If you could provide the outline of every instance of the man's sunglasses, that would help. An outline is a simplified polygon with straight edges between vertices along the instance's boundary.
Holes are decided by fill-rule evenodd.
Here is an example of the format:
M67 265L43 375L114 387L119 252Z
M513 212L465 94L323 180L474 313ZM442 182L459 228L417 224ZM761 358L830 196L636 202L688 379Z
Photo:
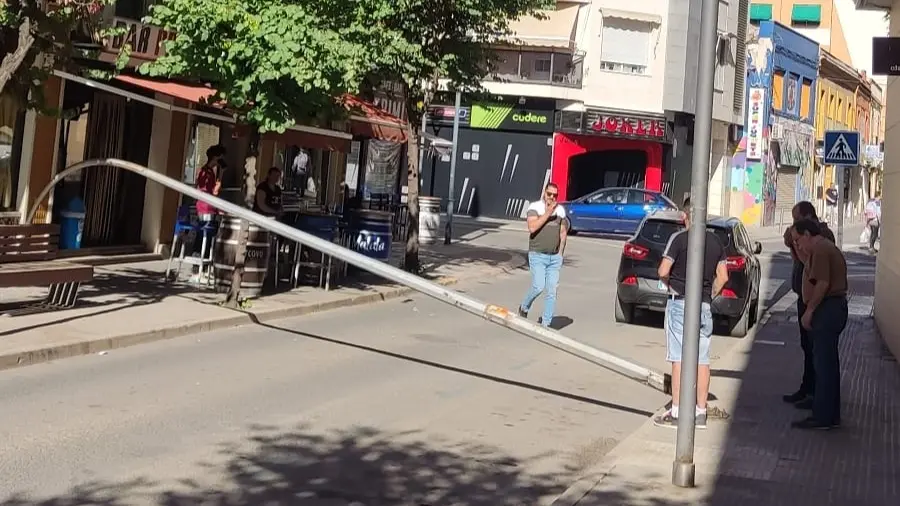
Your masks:
M546 196L550 198L554 198L554 199L558 197L558 193L556 192L546 192Z

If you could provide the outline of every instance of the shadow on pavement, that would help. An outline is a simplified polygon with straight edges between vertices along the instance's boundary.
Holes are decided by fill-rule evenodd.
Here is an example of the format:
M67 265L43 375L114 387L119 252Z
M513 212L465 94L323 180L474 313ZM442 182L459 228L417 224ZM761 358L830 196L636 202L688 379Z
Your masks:
M257 325L282 332L288 333L307 338L377 354L430 367L433 367L518 388L522 388L549 395L555 396L619 411L635 414L646 417L653 416L652 412L608 402L592 398L509 379L460 368L449 365L409 356L385 350L345 341L273 325L257 321Z
M415 432L387 433L365 427L327 433L315 433L302 426L288 433L269 427L253 427L251 437L240 444L223 445L213 462L196 462L201 473L220 479L212 485L185 478L173 483L162 484L142 479L119 483L95 482L77 486L64 496L50 498L12 497L0 503L4 506L122 506L140 503L161 506L262 506L266 505L329 506L431 505L520 506L534 503L535 498L553 496L562 492L566 485L566 477L550 474L530 474L523 471L528 461L516 459L488 446L424 438Z

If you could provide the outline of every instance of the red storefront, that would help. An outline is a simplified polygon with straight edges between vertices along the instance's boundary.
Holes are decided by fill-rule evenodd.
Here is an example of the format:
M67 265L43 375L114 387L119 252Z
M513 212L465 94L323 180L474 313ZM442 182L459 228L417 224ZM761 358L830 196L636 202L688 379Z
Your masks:
M671 143L671 132L664 117L627 112L589 109L584 112L560 111L557 130L554 135L551 174L551 181L559 186L562 200L572 200L600 188L622 186L636 186L658 191L662 189L664 147Z

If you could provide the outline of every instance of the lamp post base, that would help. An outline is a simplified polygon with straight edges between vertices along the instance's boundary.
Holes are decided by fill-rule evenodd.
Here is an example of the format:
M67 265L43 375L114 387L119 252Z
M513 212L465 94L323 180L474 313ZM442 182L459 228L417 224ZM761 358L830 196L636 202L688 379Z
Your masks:
M673 463L673 470L672 481L673 485L683 488L693 488L695 485L695 466L693 462L676 462Z

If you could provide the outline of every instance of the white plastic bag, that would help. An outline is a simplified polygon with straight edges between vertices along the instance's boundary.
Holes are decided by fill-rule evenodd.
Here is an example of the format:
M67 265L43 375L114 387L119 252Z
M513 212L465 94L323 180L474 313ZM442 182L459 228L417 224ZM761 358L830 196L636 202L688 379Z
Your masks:
M861 244L868 244L870 236L870 231L869 227L865 227L862 232L859 238L860 245Z

